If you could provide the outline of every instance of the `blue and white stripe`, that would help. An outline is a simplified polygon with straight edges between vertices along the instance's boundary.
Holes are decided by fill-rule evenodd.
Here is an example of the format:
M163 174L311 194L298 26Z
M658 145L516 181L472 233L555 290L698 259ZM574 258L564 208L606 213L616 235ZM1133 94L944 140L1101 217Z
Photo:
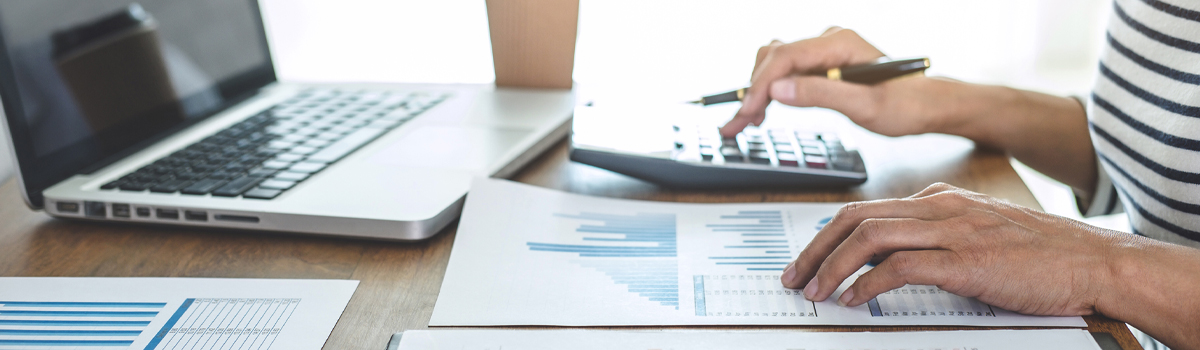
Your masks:
M90 302L56 302L0 301L0 349L127 349L146 329L164 307L166 303Z
M1100 214L1125 208L1135 233L1166 241L1200 248L1200 1L1118 0L1114 2L1107 37L1107 46L1099 66L1099 75L1088 107L1092 137L1102 171L1100 183L1087 214ZM1120 205L1115 205L1115 195L1119 196Z

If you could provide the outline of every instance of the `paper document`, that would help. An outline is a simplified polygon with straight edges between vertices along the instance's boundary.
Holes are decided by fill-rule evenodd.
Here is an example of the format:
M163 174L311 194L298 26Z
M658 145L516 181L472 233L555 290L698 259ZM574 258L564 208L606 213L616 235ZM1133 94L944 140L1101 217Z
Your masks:
M397 350L446 350L551 349L602 350L619 349L637 350L654 349L681 349L702 350L711 349L784 350L821 350L844 349L867 350L902 349L950 350L1016 350L1039 349L1074 350L1100 350L1099 346L1086 331L1075 329L1051 330L1007 330L858 333L840 332L794 332L782 331L760 332L696 331L642 332L587 330L433 330L407 331L402 334Z
M853 279L844 283L832 299L816 303L805 300L801 291L783 288L779 280L783 268L794 259L841 205L825 203L698 204L653 202L600 198L576 195L500 180L476 179L468 196L449 263L430 326L539 325L586 326L605 325L733 325L756 324L1041 326L1086 327L1081 317L1037 317L1020 315L942 291L934 286L906 286L884 294L868 303L851 309L836 305L836 298Z
M138 350L167 349L285 349L290 350L321 349L358 285L358 281L330 280L169 278L18 278L0 278L0 349L134 349Z

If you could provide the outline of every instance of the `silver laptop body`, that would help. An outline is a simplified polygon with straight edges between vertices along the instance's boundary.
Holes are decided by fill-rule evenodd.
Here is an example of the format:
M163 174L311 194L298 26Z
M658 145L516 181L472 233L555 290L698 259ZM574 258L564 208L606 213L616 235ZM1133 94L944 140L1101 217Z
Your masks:
M385 84L303 84L275 82L273 70L245 99L224 98L219 110L199 117L189 116L156 135L145 135L145 143L103 135L126 121L104 123L105 113L121 107L105 107L100 103L79 107L94 135L89 140L113 150L96 151L75 143L64 149L85 155L63 160L62 151L39 151L39 134L48 136L47 126L24 112L33 110L20 76L0 82L4 99L5 125L19 167L18 176L28 204L58 218L230 228L391 240L419 240L432 236L457 217L472 178L479 176L506 177L566 135L575 101L571 91L496 88L490 85ZM370 127L373 141L340 152L345 154L281 192L249 186L275 195L272 199L250 198L249 192L236 196L106 188L147 167L263 113L286 110L314 114L296 105L299 97L330 92L393 97L391 101L425 99L424 104L401 122L382 126L376 120L347 133L344 140ZM88 36L58 26L53 45L53 67L77 101L88 101L89 96L112 94L108 89L90 89L81 79L71 64L87 66L86 55L101 52ZM179 6L210 7L196 2L144 1L132 6L126 1L98 1L99 16L114 13L138 20L138 10L147 12L136 28L154 27L165 47L173 35L167 22ZM35 16L42 1L0 0L0 30L4 35L8 66L20 69L21 54L12 34L20 16ZM248 7L260 36L262 29L255 1L220 0L233 8ZM79 6L80 1L48 0L40 7ZM69 33L92 41L81 48L73 46L72 38L58 38ZM340 144L335 140L307 154L311 159ZM69 163L75 167L69 174L54 173L64 167L47 166L47 158L56 164ZM88 17L89 30L112 30L95 25L103 21ZM170 58L172 49L142 49ZM160 78L145 78L142 71L130 74L152 84ZM223 95L228 84L215 84L216 95ZM184 111L195 100L181 99ZM208 11L184 11L198 17ZM63 178L50 184L45 179L56 176ZM128 27L129 23L109 24L113 27ZM200 68L203 57L192 57ZM286 165L270 171L289 171Z

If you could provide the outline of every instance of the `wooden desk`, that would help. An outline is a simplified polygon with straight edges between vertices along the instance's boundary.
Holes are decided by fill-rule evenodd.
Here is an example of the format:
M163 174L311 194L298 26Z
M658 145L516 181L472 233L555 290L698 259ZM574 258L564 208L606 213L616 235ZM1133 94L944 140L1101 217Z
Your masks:
M456 229L454 224L427 241L412 243L377 242L163 226L154 227L63 221L29 210L21 201L15 180L0 186L0 276L208 277L259 278L353 279L362 281L324 349L383 349L393 332L426 328L442 281ZM667 201L713 202L848 201L911 195L937 180L1002 198L1031 207L1039 206L1002 154L974 150L973 143L952 137L932 135L889 139L862 134L866 160L872 179L862 186L841 190L797 191L683 191L667 190L603 170L569 162L564 141L526 167L515 179L545 187L586 194ZM1111 333L1126 350L1141 349L1124 324L1102 317L1087 317L1090 331ZM863 331L965 329L961 327L820 327L769 327L781 331ZM705 327L711 329L730 328L747 329L768 327Z

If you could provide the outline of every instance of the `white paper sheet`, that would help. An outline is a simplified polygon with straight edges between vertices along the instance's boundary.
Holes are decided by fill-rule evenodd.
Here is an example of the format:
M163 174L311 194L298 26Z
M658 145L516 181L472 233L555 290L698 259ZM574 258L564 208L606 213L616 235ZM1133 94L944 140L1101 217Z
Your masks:
M798 254L841 205L836 203L691 204L608 199L569 194L501 180L479 179L473 183L459 227L448 267L430 326L539 325L584 326L607 325L733 325L758 324L1043 326L1086 327L1081 317L1037 317L1020 315L942 291L934 286L907 286L882 295L867 304L852 308L839 307L834 300L853 279L844 283L832 299L817 303L805 300L800 290L784 289L778 280L784 266Z
M358 285L358 281L338 280L236 279L198 278L97 278L15 277L0 279L0 349L84 349L95 350L118 349L257 349L321 349Z
M648 349L666 349L715 350L719 349L774 350L820 350L845 349L868 350L905 349L945 350L1016 350L1039 349L1072 350L1099 350L1098 345L1086 331L1075 329L1052 330L1008 330L856 333L840 332L795 332L783 331L761 332L696 331L640 332L589 330L434 330L406 331L401 337L398 350L424 350L451 349L455 350L544 349L608 350L613 349L643 350Z

